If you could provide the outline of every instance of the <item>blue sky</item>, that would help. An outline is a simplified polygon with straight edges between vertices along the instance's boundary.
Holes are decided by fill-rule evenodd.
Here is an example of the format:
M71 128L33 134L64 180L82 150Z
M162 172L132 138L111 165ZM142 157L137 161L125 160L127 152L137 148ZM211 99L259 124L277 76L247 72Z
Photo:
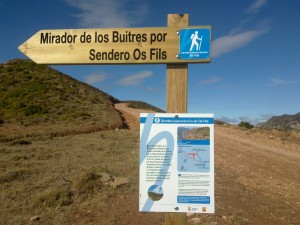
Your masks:
M212 25L212 62L208 64L189 64L188 97L188 113L214 113L216 118L230 122L237 123L242 120L254 123L264 121L273 115L294 114L300 111L300 30L299 26L300 16L300 0L245 0L241 1L233 0L170 0L166 1L158 0L53 0L49 1L31 0L0 0L0 63L16 58L28 58L18 50L18 46L27 40L39 30L62 29L130 27L167 27L167 14L184 13L190 14L190 26ZM81 81L88 83L121 100L138 100L147 102L163 109L166 105L166 65L65 65L52 67Z

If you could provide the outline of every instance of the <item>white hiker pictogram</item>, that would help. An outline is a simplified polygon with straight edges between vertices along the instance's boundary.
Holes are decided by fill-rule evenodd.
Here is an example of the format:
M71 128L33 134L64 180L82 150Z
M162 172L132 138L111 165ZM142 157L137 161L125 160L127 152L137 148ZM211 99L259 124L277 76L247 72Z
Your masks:
M202 35L200 39L198 36L198 31L195 31L195 33L191 35L192 42L190 47L190 51L192 51L193 48L196 44L196 51L200 51L202 42L202 37L203 37ZM198 40L200 41L198 44Z

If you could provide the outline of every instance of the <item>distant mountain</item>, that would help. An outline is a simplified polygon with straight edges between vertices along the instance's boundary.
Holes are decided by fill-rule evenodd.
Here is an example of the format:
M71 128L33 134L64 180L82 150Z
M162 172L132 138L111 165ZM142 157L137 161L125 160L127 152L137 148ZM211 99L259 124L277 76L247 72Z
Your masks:
M280 116L274 116L270 118L267 122L261 123L256 126L264 128L272 129L276 128L277 129L295 129L300 130L300 112L294 115L289 115L285 114Z

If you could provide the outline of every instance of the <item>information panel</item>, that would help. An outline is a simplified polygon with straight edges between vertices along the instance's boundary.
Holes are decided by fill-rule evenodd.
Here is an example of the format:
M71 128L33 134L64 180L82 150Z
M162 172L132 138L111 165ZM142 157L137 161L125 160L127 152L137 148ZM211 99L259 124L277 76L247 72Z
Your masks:
M168 212L214 213L215 209L214 190L214 121L213 114L175 114L171 113L157 114L148 114L142 113L140 116L140 188L139 211Z

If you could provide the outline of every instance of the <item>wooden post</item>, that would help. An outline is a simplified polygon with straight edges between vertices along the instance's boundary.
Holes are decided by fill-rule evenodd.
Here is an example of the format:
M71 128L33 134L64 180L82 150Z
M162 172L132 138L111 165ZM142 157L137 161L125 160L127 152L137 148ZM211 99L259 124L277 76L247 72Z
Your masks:
M167 82L166 87L166 113L187 113L187 100L188 68L188 64L167 64L167 69L166 78ZM168 14L168 27L178 27L179 30L181 27L185 27L189 25L189 14ZM186 213L165 213L165 225L187 225L187 217Z

